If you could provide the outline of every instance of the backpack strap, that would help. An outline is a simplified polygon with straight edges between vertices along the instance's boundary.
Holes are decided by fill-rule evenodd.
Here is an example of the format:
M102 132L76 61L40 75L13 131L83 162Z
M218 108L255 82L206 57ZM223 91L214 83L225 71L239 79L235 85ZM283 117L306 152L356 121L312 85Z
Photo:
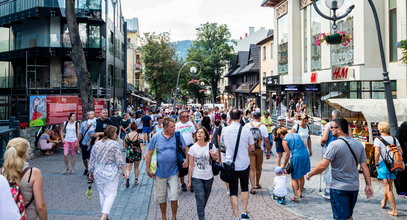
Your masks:
M239 129L237 138L235 148L233 159L233 163L234 165L237 156L239 144L240 143L240 139L242 131L243 126L240 126Z
M299 124L297 124L296 133L300 132L299 131L299 126L300 128Z
M32 174L33 167L26 167L21 174L21 178L23 178L23 177L28 170L30 170L29 178L28 179L28 183L30 182ZM34 200L34 194L33 194L31 199L30 199L29 203L25 204L25 208L29 207L32 203Z

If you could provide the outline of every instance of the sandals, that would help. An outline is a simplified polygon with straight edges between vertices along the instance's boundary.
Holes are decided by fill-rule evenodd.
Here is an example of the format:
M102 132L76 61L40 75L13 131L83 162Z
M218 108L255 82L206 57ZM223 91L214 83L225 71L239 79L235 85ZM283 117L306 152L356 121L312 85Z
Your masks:
M388 211L387 214L391 216L398 216L398 211L397 210L395 211Z
M250 191L250 193L254 195L255 194L256 194L255 188L252 188Z
M260 184L258 184L254 187L252 188L256 189L261 189L262 188Z
M299 199L295 197L291 197L290 200L291 201L298 203L299 201Z
M69 168L66 168L63 172L63 174L68 174L70 172Z
M137 185L139 184L138 179L136 177L135 182L134 184Z

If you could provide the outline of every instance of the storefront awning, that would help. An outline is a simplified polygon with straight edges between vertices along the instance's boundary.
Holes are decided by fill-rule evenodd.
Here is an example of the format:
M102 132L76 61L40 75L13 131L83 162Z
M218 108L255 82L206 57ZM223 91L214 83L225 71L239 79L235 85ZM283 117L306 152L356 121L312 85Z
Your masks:
M156 103L156 102L146 97L145 97L132 93L131 95L141 99L147 102Z
M334 108L340 110L343 108L348 111L356 113L361 113L367 122L374 122L389 121L388 116L387 108L387 104L385 99L328 99L327 103ZM407 121L407 99L395 99L394 102L398 122L400 125L403 121ZM344 114L344 117L349 120L354 120L354 117L347 117L348 114Z
M341 95L344 93L337 91L330 91L328 95L323 96L321 99L323 101L325 101L331 98L333 98Z
M252 88L250 93L260 93L260 84L258 83Z

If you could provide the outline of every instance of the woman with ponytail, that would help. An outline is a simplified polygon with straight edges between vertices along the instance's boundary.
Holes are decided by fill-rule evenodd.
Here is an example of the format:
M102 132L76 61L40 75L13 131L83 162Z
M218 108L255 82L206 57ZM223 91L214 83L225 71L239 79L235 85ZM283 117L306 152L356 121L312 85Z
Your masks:
M14 138L8 142L4 156L4 162L2 170L2 173L9 183L13 183L18 184L24 199L25 205L26 220L45 220L47 219L47 210L43 193L43 178L40 170L34 167L29 167L27 161L29 157L29 142L23 138Z

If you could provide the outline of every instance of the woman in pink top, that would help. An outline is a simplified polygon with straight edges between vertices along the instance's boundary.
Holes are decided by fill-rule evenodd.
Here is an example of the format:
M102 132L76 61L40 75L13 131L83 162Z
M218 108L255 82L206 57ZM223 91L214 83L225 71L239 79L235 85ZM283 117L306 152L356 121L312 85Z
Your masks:
M71 173L71 174L75 173L75 171L76 151L80 149L78 139L80 130L80 126L78 121L76 121L76 114L74 113L70 113L68 117L68 121L65 122L61 131L62 142L64 143L64 159L65 167L64 174ZM70 171L69 167L68 160L69 151L71 151L71 155L72 159L71 164L72 168Z

